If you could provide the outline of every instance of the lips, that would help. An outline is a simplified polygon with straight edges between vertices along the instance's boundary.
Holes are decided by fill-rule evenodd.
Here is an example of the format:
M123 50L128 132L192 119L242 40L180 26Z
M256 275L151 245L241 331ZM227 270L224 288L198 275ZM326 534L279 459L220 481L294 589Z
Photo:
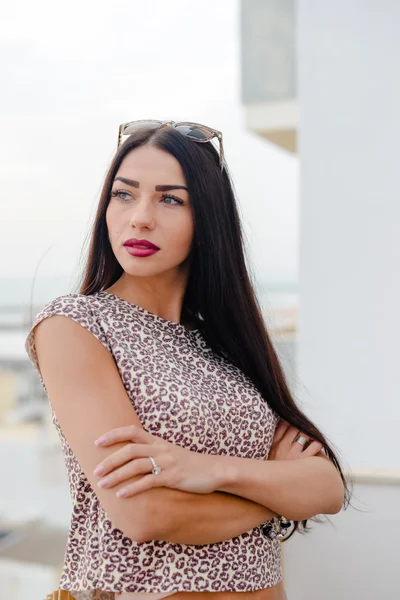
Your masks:
M141 240L133 238L128 240L124 243L124 246L128 246L138 248L159 250L159 247L147 240Z

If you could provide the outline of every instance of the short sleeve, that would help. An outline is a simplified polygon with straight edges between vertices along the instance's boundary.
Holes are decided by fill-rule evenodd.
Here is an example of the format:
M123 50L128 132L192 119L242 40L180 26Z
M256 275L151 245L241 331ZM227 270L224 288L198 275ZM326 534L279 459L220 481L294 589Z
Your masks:
M69 294L57 297L44 306L36 316L29 331L25 341L25 350L32 363L41 377L37 356L34 337L34 331L37 325L46 318L56 315L66 316L78 323L93 334L111 354L111 349L104 331L101 326L99 316L91 310L91 296L87 296L82 294Z

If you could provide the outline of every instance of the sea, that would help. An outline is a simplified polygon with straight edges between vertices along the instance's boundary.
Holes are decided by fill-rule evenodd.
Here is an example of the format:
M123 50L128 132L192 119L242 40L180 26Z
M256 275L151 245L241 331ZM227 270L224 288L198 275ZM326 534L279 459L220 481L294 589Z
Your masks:
M77 292L79 287L78 279L65 275L57 276L21 277L0 278L0 369L3 363L14 363L18 361L25 361L27 357L24 348L24 340L35 316L46 303L59 295ZM275 314L275 320L283 322L291 319L296 310L297 304L297 284L293 282L268 282L257 284L257 293L264 311L267 315Z

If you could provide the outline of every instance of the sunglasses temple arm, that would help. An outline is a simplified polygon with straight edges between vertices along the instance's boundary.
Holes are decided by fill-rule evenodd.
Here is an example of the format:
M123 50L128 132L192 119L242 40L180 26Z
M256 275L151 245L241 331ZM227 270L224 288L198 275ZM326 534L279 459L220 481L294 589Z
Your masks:
M220 161L221 173L223 170L223 159L224 151L223 147L222 134L220 137L219 135L220 153Z
M117 148L119 148L121 142L122 134L122 125L119 126L118 140L118 144Z

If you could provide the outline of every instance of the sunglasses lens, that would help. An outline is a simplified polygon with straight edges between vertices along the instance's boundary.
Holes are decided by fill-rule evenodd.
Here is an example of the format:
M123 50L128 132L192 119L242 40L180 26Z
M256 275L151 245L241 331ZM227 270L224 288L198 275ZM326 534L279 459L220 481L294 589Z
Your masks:
M140 129L155 129L159 127L163 123L159 121L140 121L135 123L127 125L127 126L123 128L122 134L125 135L129 135L136 131Z
M195 140L202 140L207 141L211 139L214 135L212 131L205 127L194 126L186 125L180 125L176 127L179 132L186 136Z

